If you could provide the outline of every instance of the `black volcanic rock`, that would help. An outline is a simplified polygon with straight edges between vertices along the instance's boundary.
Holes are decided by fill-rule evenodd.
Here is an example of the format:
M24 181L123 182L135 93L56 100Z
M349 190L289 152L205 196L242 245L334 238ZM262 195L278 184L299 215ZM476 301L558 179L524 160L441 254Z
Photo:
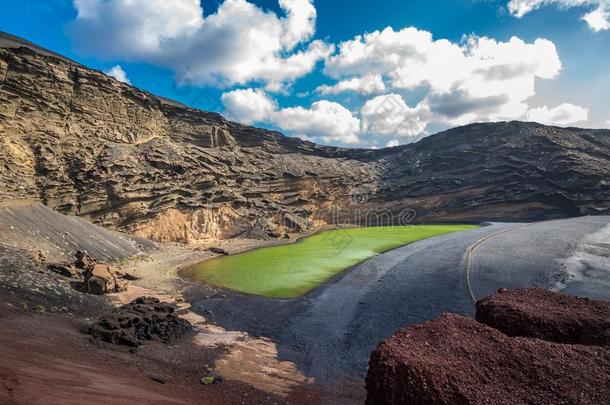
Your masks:
M32 45L4 35L0 44L0 199L35 199L58 211L87 217L99 224L163 241L189 241L209 237L225 238L262 230L270 235L282 235L289 231L301 231L336 221L374 225L410 221L414 209L420 221L524 220L610 212L610 131L557 128L522 122L475 124L442 132L410 145L380 150L351 149L321 146L277 133L230 122L218 114L195 110L142 91Z
M158 340L168 345L181 337L192 328L190 323L176 315L174 307L170 304L164 303L153 297L139 297L130 303L115 309L109 314L103 316L88 328L87 333L92 335L95 339L115 344L137 347L150 340Z

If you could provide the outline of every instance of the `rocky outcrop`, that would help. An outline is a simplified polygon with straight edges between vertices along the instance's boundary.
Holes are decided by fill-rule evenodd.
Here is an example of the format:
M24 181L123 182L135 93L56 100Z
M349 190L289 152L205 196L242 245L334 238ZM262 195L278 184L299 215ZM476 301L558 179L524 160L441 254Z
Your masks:
M598 301L556 293L547 290L533 289L502 290L478 302L476 306L476 320L498 330L509 336L521 336L535 338L560 343L605 346L610 346L610 302Z
M230 253L226 250L222 248L216 247L211 247L207 249L208 251L217 255L226 256L230 255L228 254Z
M74 278L79 279L81 278L81 274L73 263L48 263L48 269L56 273L68 278Z
M610 212L610 131L555 128L520 122L469 125L431 136L415 144L380 150L347 149L321 146L274 132L231 123L220 115L196 110L152 95L15 38L5 37L0 46L0 199L35 199L60 212L79 215L105 226L164 241L191 241L209 238L226 238L247 234L283 235L287 232L300 232L334 222L372 225L410 221L414 209L418 220L460 221L502 219L530 219Z
M176 315L172 305L165 303L161 303L158 299L149 297L140 297L128 304L117 308L111 313L102 317L86 331L96 339L110 343L135 347L142 345L145 341L156 340L168 344L179 338L192 328L190 323Z
M412 404L513 404L517 403L554 404L564 403L591 404L605 403L610 396L610 349L605 347L557 344L536 339L509 337L497 330L467 318L451 314L444 314L435 320L403 329L380 344L372 354L366 381L367 405Z
M89 293L98 295L122 292L128 290L129 282L123 278L119 272L111 266L104 264L95 264L93 267L85 271L83 285L85 290Z
M78 279L81 283L79 288L88 293L99 295L122 292L127 290L130 281L137 278L123 273L116 267L101 263L97 263L96 259L83 250L76 253L76 261L72 262L52 263L48 264L48 269L65 277Z

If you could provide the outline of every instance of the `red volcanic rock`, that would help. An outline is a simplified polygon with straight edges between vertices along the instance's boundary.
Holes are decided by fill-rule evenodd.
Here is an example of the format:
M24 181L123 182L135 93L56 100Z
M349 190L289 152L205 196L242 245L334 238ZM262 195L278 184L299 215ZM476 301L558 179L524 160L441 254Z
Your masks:
M610 302L592 300L553 292L547 290L533 289L502 290L478 302L476 306L476 319L481 322L501 331L508 336L519 336L530 337L560 343L610 346Z
M606 347L558 344L529 338L509 337L494 329L470 319L453 314L444 314L435 320L403 329L377 346L371 356L366 382L368 405L410 404L494 404L501 403L558 404L565 403L594 404L605 403L610 397L610 348Z

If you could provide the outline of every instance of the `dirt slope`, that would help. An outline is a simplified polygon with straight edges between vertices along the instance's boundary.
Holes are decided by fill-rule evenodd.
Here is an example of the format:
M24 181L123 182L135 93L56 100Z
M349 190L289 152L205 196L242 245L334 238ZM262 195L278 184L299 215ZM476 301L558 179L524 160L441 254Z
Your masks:
M100 260L113 260L132 256L146 250L154 248L154 244L148 240L132 237L102 228L78 217L60 214L38 203L8 203L0 204L0 243L34 252L41 251L51 260L55 261L72 259L75 251L85 250Z

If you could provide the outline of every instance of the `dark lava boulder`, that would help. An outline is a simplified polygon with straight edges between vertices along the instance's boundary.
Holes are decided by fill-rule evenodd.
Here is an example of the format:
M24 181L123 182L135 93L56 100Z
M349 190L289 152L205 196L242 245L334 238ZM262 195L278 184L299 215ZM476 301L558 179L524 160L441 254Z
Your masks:
M167 303L161 303L158 299L150 297L140 297L128 304L120 307L101 318L88 329L87 333L100 340L114 344L133 346L139 346L144 342L150 340L158 340L164 343L169 344L191 329L191 323L177 316L173 306Z
M212 253L224 256L228 256L229 254L226 250L218 247L211 247L207 249L207 250Z
M366 403L370 405L401 404L514 404L518 403L541 404L604 404L610 396L610 348L606 347L558 344L529 338L509 337L490 327L464 317L453 314L444 314L435 320L403 329L379 344L372 354L366 379L367 397Z
M541 289L530 288L526 289L509 290L503 289L476 303L476 320L501 331L509 336L519 336L530 337L560 343L610 346L610 302L592 300L553 292Z

